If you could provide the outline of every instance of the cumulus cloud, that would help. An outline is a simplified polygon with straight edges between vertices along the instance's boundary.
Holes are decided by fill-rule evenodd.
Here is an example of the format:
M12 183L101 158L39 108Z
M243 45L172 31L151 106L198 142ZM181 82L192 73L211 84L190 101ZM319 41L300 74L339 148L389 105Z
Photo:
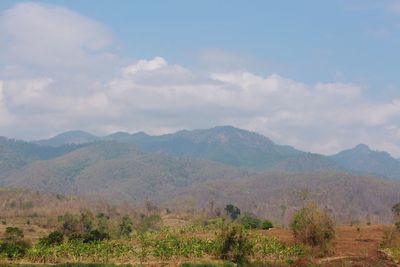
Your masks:
M109 50L114 44L115 40L106 26L62 7L27 3L17 5L0 15L0 73L0 130L3 135L28 139L41 138L70 129L82 129L98 134L105 134L117 131L145 131L156 134L184 129L203 128L229 124L262 133L280 143L293 145L304 150L323 153L332 153L361 142L366 143L377 149L384 149L400 156L400 98L389 102L378 102L365 96L363 86L350 83L324 83L308 84L273 73L265 75L256 74L246 70L227 68L210 72L210 69L192 68L170 63L161 56L150 59L132 60L128 63Z
M137 72L142 71L153 71L164 67L168 64L167 63L164 58L158 57L155 58L151 60L140 60L136 63L128 66L123 69L123 76L126 77L132 76L136 74Z
M100 61L109 55L104 51L110 47L113 42L113 38L111 33L108 28L97 22L88 18L82 16L68 9L62 7L49 5L41 5L33 3L23 3L17 5L10 9L4 11L0 17L0 59L4 62L8 62L26 64L35 67L73 67L86 66L96 60Z

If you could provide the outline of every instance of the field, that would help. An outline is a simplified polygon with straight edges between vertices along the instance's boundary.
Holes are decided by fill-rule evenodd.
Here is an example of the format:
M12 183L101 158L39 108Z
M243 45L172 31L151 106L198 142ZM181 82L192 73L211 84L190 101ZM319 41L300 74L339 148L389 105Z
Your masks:
M134 266L182 266L197 266L188 264L200 264L206 262L220 267L222 263L215 254L216 240L220 227L214 225L200 226L172 216L164 216L164 226L161 230L142 233L134 233L128 238L98 242L94 245L77 242L68 242L59 246L46 249L32 248L27 256L19 259L11 260L3 258L3 264L53 264L69 262L74 263L127 264ZM397 266L394 262L387 258L380 248L385 232L390 229L391 225L354 225L352 226L339 226L335 228L336 235L330 247L328 254L320 258L314 255L294 241L292 231L288 229L273 228L268 230L249 230L248 235L255 244L252 262L258 262L257 266L346 266ZM39 238L49 233L53 229L48 229L34 223L27 224L25 218L11 218L6 225L0 223L0 233L4 233L5 229L10 225L18 227L24 231L25 238L35 244Z

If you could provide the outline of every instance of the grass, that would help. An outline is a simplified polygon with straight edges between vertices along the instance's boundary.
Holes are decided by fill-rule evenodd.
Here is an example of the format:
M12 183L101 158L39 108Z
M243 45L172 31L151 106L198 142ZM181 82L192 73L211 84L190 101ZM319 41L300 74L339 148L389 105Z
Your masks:
M86 243L81 240L66 240L59 245L47 246L36 243L27 251L26 255L21 258L10 259L5 256L0 254L0 260L13 264L27 262L41 264L39 263L54 264L65 262L71 263L58 266L80 266L81 262L99 264L98 266L108 266L103 264L114 263L133 263L144 264L150 262L167 262L186 261L191 262L196 261L200 262L205 259L218 259L219 243L218 236L219 230L211 230L199 227L189 226L178 228L163 228L162 230L151 232L136 232L130 238L98 241ZM284 262L295 258L304 254L304 252L301 246L295 245L286 245L280 242L276 238L263 236L261 231L250 231L248 237L255 246L253 247L251 261L266 262L270 261L277 262ZM223 263L226 265L206 265L215 263L186 263L182 266L232 266L228 263ZM84 264L83 266L97 266Z
M60 264L55 264L50 266L57 267L118 267L128 267L132 266L128 264L120 265L112 264L92 263L64 263ZM50 265L46 264L0 264L1 267L5 266L10 267L47 267Z

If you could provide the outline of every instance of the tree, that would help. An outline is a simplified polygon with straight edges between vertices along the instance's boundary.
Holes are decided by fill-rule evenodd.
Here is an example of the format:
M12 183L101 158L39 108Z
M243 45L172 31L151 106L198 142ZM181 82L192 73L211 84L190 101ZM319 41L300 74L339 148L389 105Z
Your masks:
M293 218L291 225L295 239L299 241L304 244L309 245L313 247L319 246L324 247L333 239L334 235L334 223L332 219L328 215L328 214L320 210L317 205L311 203L296 213Z
M9 258L17 258L23 256L27 251L30 245L28 242L23 239L24 235L22 230L16 227L7 227L2 240L0 240L0 253L7 256Z
M97 223L97 229L101 232L105 233L108 232L109 228L108 223L109 217L104 214L105 213L99 213L96 215Z
M247 266L249 256L253 253L253 244L248 237L246 230L240 225L233 225L222 229L221 233L217 236L218 251L219 257L223 260L229 260L235 263L239 266Z
M231 204L227 204L229 205L226 205L225 209L226 213L232 220L236 220L240 215L241 212L239 208Z
M132 228L132 222L129 216L128 217L127 215L123 217L119 226L119 234L122 236L129 236L131 233L133 229Z
M39 239L39 244L45 246L59 245L60 244L63 242L64 237L63 233L58 231L53 231L55 232L51 232L49 235Z
M24 235L22 230L16 227L7 227L4 234L4 239L6 240L15 241L24 238Z
M391 208L393 209L391 209L394 215L395 223L396 228L399 230L400 230L400 202L398 203L397 203Z
M240 219L240 223L242 224L245 229L257 229L261 228L262 221L255 216L251 214L247 213L245 213Z
M93 214L88 210L84 210L86 211L81 212L80 217L80 224L81 232L86 233L88 233L93 230Z

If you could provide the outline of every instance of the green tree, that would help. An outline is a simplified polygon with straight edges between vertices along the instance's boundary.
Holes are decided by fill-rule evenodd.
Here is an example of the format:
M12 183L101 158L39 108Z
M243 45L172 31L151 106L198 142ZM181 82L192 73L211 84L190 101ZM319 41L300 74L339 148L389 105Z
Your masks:
M16 227L7 227L4 234L4 238L0 241L0 254L6 255L9 258L16 258L21 257L25 255L30 245L28 242L23 239L24 235L22 230Z
M133 225L132 221L129 216L128 217L127 215L123 217L120 224L119 225L119 234L122 236L129 236L132 232L133 231L132 226Z
M97 229L101 232L106 233L110 230L109 229L108 223L109 217L107 216L103 213L99 213L96 215L97 223Z
M223 260L229 260L235 263L239 266L245 266L249 261L249 257L253 252L253 244L250 240L246 231L241 225L232 225L223 229L217 238L218 250L219 257Z
M226 213L232 220L236 220L240 215L241 212L239 208L231 204L227 204L229 205L226 205L225 209Z

